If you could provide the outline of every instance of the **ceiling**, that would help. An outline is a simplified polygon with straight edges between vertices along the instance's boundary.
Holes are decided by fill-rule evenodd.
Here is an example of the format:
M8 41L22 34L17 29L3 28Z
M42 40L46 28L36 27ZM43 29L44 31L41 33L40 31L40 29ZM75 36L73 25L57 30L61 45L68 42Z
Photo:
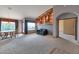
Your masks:
M0 5L0 17L10 18L17 19L21 20L26 17L27 18L31 18L35 19L36 18L43 13L54 6L50 5Z

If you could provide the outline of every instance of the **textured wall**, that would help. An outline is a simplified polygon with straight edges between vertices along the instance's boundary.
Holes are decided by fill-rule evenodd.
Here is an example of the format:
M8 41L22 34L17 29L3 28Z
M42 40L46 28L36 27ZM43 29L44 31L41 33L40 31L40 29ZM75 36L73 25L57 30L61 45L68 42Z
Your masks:
M53 7L54 9L54 18L53 31L53 36L55 36L56 38L57 34L57 26L56 17L63 13L69 13L67 12L72 13L73 13L77 15L78 17L78 24L76 25L79 25L79 6L77 4L76 6L72 5L68 5L66 6L62 5L58 5ZM77 39L78 41L79 39L79 26L76 28L78 28L77 31L78 29L77 36L78 34Z

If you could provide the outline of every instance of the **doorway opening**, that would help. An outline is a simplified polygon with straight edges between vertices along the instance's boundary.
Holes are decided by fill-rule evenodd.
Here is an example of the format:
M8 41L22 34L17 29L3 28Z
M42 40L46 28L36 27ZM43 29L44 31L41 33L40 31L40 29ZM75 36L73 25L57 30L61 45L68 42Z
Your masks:
M77 16L75 14L71 13L65 13L61 14L59 17L58 15L57 22L57 37L60 37L65 39L69 39L70 41L70 39L75 40L77 40Z

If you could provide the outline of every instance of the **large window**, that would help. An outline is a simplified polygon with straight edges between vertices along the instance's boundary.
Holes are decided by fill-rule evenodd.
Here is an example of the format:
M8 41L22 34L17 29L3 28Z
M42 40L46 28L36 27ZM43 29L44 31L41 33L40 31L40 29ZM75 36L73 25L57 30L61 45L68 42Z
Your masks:
M15 31L15 22L9 22L1 21L1 31Z
M27 23L28 27L28 30L35 30L35 23L29 22Z

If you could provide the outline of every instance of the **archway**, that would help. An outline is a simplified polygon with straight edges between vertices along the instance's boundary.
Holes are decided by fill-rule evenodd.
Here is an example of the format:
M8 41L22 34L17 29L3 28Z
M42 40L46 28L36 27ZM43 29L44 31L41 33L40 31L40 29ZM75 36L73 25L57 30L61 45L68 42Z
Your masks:
M69 12L63 13L58 16L57 17L56 19L57 22L56 23L57 24L57 37L60 37L63 36L62 39L66 35L66 38L64 38L64 39L68 38L69 36L71 36L71 35L74 36L74 39L77 40L77 15L73 13L69 13ZM63 29L60 30L60 26L64 26L62 27ZM61 34L62 31L64 34ZM61 22L63 22L62 25ZM72 28L74 28L72 29ZM71 32L69 33L69 32ZM61 25L60 24L61 24ZM64 35L64 36L63 36ZM67 36L68 35L68 36Z

